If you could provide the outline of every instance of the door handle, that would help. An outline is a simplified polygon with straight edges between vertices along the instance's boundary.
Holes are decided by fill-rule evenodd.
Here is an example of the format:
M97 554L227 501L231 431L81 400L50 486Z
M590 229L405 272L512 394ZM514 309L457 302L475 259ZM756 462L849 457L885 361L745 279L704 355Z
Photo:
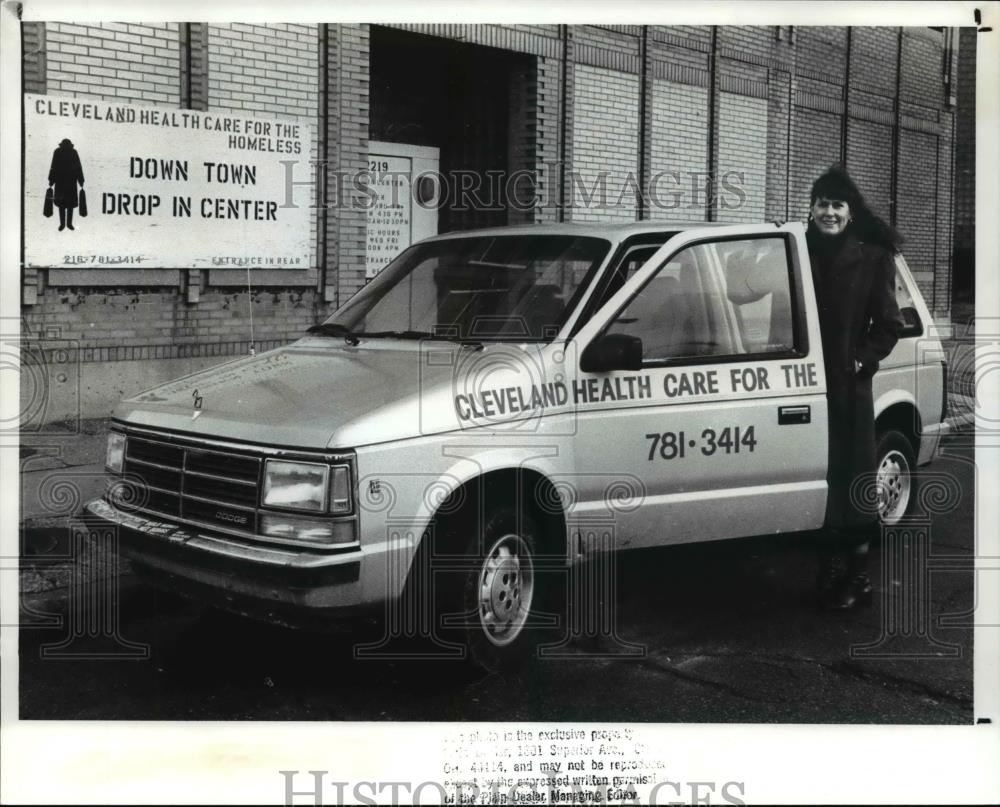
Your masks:
M778 413L778 421L779 425L803 424L807 424L811 422L811 405L791 405L789 406L779 406Z

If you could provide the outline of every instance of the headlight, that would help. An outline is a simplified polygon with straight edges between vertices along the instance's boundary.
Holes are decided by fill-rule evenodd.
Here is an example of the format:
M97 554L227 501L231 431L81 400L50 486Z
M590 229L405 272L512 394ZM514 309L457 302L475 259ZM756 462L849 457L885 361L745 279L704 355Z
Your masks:
M105 468L114 473L122 474L124 461L126 438L124 434L119 432L111 431L108 436Z
M265 472L262 505L271 507L318 512L325 512L328 500L330 467L325 464L268 460L265 466Z

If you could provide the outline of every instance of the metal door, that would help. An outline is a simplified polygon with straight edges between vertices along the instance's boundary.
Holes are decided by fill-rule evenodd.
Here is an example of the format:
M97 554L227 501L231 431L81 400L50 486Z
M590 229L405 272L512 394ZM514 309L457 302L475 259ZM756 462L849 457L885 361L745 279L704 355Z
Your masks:
M613 510L615 542L618 547L647 546L818 528L822 525L826 498L827 418L822 353L812 285L801 226L764 227L757 225L690 229L670 240L581 328L570 344L575 360L569 386L576 405L576 486L572 517L577 522ZM642 369L587 374L580 369L579 356L592 339L615 332L640 336L644 345ZM619 475L622 485L608 486L608 477Z

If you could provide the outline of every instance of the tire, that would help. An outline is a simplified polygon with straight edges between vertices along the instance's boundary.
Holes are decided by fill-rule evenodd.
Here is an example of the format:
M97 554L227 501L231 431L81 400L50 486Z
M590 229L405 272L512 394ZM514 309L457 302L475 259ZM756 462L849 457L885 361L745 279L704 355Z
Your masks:
M876 448L876 468L879 500L878 509L879 521L887 526L897 523L912 511L916 497L916 486L914 473L916 466L916 455L912 444L903 433L895 430L885 430L878 433Z
M441 636L447 641L458 642L466 648L469 659L477 665L491 671L512 669L521 666L533 652L540 639L537 611L541 598L541 576L538 567L538 524L535 518L512 507L503 505L487 510L480 529L475 529L473 519L463 520L467 530L460 562L453 572L444 576L435 596L435 623L442 627Z

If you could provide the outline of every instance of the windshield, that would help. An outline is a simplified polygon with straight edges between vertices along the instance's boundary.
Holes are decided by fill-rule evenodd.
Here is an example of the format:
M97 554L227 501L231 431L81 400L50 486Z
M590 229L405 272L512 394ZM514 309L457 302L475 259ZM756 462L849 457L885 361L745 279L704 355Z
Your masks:
M330 333L342 332L360 336L438 337L448 339L484 341L550 341L565 321L590 278L607 253L611 244L599 238L559 235L514 235L447 239L416 245L403 252L364 288L319 327Z

